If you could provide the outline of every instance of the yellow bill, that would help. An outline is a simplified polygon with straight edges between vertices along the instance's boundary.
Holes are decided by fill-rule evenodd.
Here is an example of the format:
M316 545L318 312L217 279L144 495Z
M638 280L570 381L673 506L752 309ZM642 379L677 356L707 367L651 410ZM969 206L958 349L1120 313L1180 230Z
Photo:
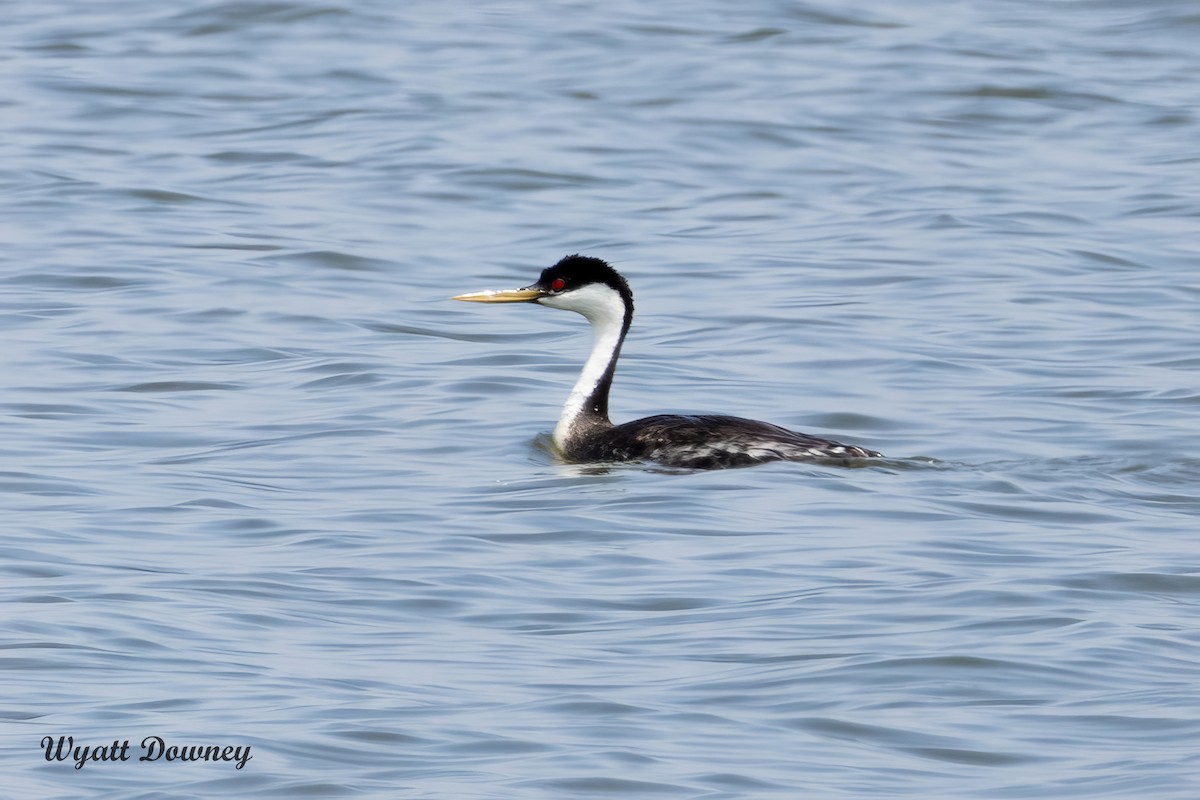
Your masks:
M488 290L455 296L450 299L469 302L496 303L530 302L542 296L543 292L534 288L524 288L508 290Z

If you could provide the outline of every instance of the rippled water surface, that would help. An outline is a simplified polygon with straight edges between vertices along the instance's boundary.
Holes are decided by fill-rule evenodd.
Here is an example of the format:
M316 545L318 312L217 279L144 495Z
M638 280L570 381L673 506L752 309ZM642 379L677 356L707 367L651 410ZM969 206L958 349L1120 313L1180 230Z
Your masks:
M1200 406L1197 303L1200 299L1200 13L1191 1L683 3L48 2L8 7L0 69L1 366L0 762L11 797L730 798L1145 798L1191 800L1200 795ZM446 300L461 291L519 286L572 251L606 257L630 277L639 305L611 403L618 420L664 411L732 412L863 444L890 457L865 469L795 464L701 473L560 465L546 439L589 343L582 318L532 306L470 306ZM248 763L136 761L146 736L171 744L251 747ZM128 762L46 762L45 736L96 746L130 740Z

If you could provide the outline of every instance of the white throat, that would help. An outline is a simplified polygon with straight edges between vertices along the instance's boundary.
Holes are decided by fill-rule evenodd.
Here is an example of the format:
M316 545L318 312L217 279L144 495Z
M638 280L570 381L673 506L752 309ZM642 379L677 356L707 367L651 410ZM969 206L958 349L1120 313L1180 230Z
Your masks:
M591 284L562 295L542 297L538 302L549 307L575 311L588 319L593 329L593 348L563 408L553 435L554 444L563 450L584 416L591 414L602 415L602 422L608 424L607 414L595 406L597 388L617 355L622 341L625 316L625 304L617 291L603 284Z

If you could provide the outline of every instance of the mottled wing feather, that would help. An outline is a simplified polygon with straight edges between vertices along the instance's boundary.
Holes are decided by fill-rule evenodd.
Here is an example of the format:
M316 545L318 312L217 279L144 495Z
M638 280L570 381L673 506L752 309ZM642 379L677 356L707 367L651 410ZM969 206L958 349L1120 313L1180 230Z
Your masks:
M582 461L651 461L670 466L701 468L739 466L775 460L807 461L833 459L845 460L880 456L877 452L794 431L764 422L728 416L710 415L657 415L621 424L597 433L575 455Z

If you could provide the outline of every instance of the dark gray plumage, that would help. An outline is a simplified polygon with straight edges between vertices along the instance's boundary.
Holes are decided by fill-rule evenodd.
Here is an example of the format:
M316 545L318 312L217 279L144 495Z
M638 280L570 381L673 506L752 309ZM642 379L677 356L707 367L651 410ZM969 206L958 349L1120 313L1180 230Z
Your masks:
M572 445L569 455L573 460L588 462L619 461L651 461L668 466L702 469L742 466L777 460L806 461L835 459L843 461L881 456L877 452L794 431L769 423L727 415L656 415L597 430Z

